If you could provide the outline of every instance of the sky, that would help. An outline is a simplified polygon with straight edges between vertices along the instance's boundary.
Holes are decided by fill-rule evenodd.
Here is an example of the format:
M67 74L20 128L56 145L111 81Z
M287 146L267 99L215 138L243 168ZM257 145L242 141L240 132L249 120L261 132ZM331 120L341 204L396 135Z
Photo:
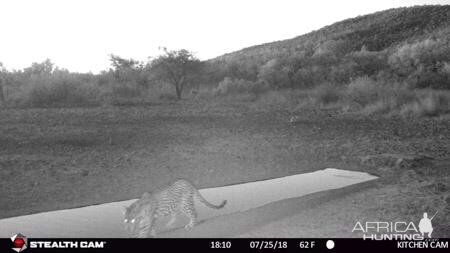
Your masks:
M429 4L450 4L450 0L308 0L120 0L0 0L0 61L8 70L25 68L36 62L41 62L48 58L58 66L72 71L97 73L109 67L109 55L114 54L122 57L145 60L150 56L156 56L161 53L158 47L166 47L171 50L184 48L194 52L200 59L204 60L254 45L280 40L289 39L344 19L396 7Z

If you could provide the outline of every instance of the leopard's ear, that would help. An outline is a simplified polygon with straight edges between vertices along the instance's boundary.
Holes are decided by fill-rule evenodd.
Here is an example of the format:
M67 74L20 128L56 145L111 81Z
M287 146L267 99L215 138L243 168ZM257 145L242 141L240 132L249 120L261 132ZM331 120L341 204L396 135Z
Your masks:
M123 206L122 212L124 216L125 215L128 209L126 206Z

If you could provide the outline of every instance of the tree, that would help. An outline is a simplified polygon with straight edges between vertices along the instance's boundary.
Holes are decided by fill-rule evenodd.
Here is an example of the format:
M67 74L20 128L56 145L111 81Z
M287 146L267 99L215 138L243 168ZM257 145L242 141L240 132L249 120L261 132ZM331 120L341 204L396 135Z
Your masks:
M199 59L195 57L193 53L185 49L177 50L172 50L170 51L163 47L164 54L154 59L149 62L149 67L151 74L156 79L160 81L166 82L174 86L176 93L177 98L180 99L182 98L182 93L185 86L191 83L200 69L201 63Z
M52 63L50 59L46 59L46 60L40 63L38 63L34 62L30 67L24 69L24 73L25 73L28 75L51 75L54 69L54 63Z
M112 68L110 72L115 79L121 83L127 83L134 82L140 86L148 88L148 84L147 75L145 69L144 63L137 60L131 59L127 59L111 54L110 56L110 60Z

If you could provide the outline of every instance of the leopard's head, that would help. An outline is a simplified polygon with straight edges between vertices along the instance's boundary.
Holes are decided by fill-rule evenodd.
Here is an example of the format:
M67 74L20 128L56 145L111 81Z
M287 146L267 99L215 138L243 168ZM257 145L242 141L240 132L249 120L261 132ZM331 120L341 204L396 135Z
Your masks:
M129 207L125 207L124 214L124 219L123 221L125 230L130 237L138 237L139 233L142 228L141 224L144 219L146 218L145 213L145 208L148 203L148 199L149 195L150 194L146 193L140 199L132 203Z

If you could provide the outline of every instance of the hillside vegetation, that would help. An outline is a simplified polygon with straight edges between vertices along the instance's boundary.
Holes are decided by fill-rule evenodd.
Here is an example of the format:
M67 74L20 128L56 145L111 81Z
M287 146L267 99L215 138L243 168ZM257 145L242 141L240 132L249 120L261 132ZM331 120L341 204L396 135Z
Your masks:
M74 73L56 67L48 60L42 63L35 63L25 70L11 71L1 67L0 103L6 106L26 106L30 107L51 106L85 106L128 103L137 98L175 99L194 94L198 98L214 98L221 96L251 95L253 100L265 100L268 94L273 97L273 90L296 89L297 97L287 99L282 92L278 95L283 100L289 100L289 106L298 108L302 105L315 106L335 106L344 110L371 113L430 115L446 114L449 110L450 68L450 6L421 6L392 9L345 20L295 38L251 47L202 62L194 77L189 79L188 89L194 89L193 94L179 89L175 92L166 87L166 83L153 78L152 62L143 62L111 56L112 68L97 75Z
M450 33L450 6L421 6L417 7L393 9L342 21L313 32L292 39L252 47L218 57L209 62L216 68L222 69L222 75L239 79L256 80L260 79L278 87L310 87L324 82L347 83L353 78L364 76L392 81L406 81L413 87L449 88L448 69L450 57L449 37Z

